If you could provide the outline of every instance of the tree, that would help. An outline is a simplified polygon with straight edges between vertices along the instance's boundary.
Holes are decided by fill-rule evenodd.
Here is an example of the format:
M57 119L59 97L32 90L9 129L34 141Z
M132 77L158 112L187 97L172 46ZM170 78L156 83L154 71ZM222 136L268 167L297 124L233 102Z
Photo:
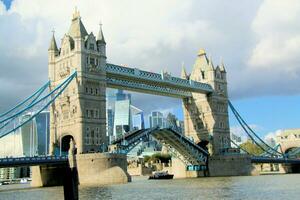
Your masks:
M171 156L168 154L155 153L155 155L154 153L151 157L149 156L144 156L144 162L147 163L145 162L149 162L153 161L154 163L160 161L162 163L167 163L171 160Z
M252 142L251 140L247 140L246 142L240 145L241 148L246 150L249 153L255 155L259 155L263 153L264 152L260 147L253 143Z

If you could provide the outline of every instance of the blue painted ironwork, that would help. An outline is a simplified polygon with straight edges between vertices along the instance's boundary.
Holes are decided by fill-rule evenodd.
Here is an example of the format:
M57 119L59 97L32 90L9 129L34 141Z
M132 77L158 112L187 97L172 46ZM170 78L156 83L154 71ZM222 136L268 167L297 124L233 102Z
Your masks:
M15 131L19 128L33 119L41 112L47 108L48 108L50 104L52 104L55 100L65 89L73 79L77 76L77 72L75 71L59 85L46 95L28 106L20 111L4 120L3 121L3 122L8 121L9 123L4 128L0 129L0 138L4 137L6 135ZM35 107L34 114L32 115L27 119L21 122L19 120L19 124L15 125L15 123L12 119L16 118L29 112L32 112Z
M12 113L19 108L24 105L26 105L26 103L30 102L29 105L35 102L45 90L50 85L50 81L49 81L45 84L30 96L26 98L26 99L15 106L7 111L1 114L0 115L0 119L7 115L11 114Z
M112 144L118 145L120 149L119 153L120 152L127 153L138 144L145 138L149 137L150 134L156 139L166 146L170 151L172 155L178 158L183 161L187 165L204 165L206 164L209 153L196 144L188 138L174 130L170 128L163 129L155 128L150 129L144 129L132 132L125 135L113 141Z
M207 170L207 166L201 165L188 165L187 167L187 171L203 171Z
M176 150L182 157L181 159L185 160L191 165L206 165L207 159L209 155L209 153L196 144L187 137L170 128L166 128L168 129L161 129L157 131L154 131L151 135L154 137L162 143L168 145Z
M118 148L116 152L113 153L122 153L126 154L129 152L136 146L146 138L148 138L152 131L159 129L157 128L147 128L149 129L144 129L136 130L129 132L118 138L112 141L111 144L118 145Z
M261 157L257 156L259 157L252 157L251 160L252 163L278 163L295 164L300 164L300 159L295 159L283 158L279 158L265 157Z
M255 144L267 154L271 155L272 156L284 156L282 152L280 152L272 147L270 146L260 138L242 118L229 100L228 102L229 106L234 115L245 132ZM259 142L257 141L256 140L256 139L260 141Z
M177 97L179 98L190 97L192 96L191 92L186 91L175 88L171 88L162 86L155 84L149 84L142 83L138 81L128 80L124 80L120 79L112 78L107 77L106 80L107 86L110 87L114 88L118 88L122 87L128 90L129 89L130 90L131 89L137 91L142 91L144 92L148 91L150 93L155 94L159 94L167 96Z
M24 157L0 158L0 168L12 167L27 166L45 165L62 164L68 164L68 156L38 156L34 157Z
M153 90L153 92L159 92L161 89L162 93L160 93L166 95L171 92L173 96L175 94L178 96L192 96L187 92L209 93L213 92L213 88L208 84L197 82L190 80L183 79L171 76L170 74L164 73L160 74L137 69L138 68L130 68L108 63L106 65L106 74L108 82L108 86L112 84L116 86L118 85L128 87L132 89L136 87L138 89Z

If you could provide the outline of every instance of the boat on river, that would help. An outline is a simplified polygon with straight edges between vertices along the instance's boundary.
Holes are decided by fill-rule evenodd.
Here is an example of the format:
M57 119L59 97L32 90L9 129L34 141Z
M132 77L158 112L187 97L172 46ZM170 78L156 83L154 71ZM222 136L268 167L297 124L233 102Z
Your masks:
M153 173L150 177L149 175L149 180L152 179L173 179L174 174L173 176L173 174L169 174L168 171L164 172L166 171L163 171L159 172L154 172L154 175Z

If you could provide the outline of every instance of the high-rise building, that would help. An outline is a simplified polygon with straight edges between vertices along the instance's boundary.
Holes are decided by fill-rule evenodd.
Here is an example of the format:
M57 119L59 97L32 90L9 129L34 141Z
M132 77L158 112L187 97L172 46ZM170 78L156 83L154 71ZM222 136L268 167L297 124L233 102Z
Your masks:
M114 128L113 130L114 124L114 110L112 108L108 108L107 111L107 135L111 138L112 135L113 137Z
M130 100L131 102L131 94L126 94L122 91L124 90L118 89L117 93L116 94L116 101L125 100Z
M115 137L119 137L126 132L127 132L131 129L132 125L131 120L130 101L131 100L127 99L125 100L118 100L115 102L115 106L114 125L114 135Z
M157 127L164 128L168 127L166 118L164 118L163 114L161 112L157 111L153 111L149 117L149 122L150 128Z
M133 129L144 129L145 127L144 122L144 118L143 111L140 109L132 105L131 104L131 109L132 119L132 123Z
M49 111L44 111L42 112L36 116L35 121L36 125L37 137L37 150L38 155L44 155L49 153L49 149L50 131L50 123L49 125L50 119L50 115Z
M108 123L112 128L114 137L119 137L126 132L130 131L134 129L141 129L145 128L144 125L144 120L143 111L140 109L136 107L131 104L131 94L127 94L122 91L124 90L118 90L116 94L115 95L115 101L113 113L113 123L109 122ZM108 114L111 111L107 111Z
M3 137L0 140L0 157L12 156L15 157L29 156L44 155L49 153L49 139L50 135L49 128L49 111L44 111L39 114L32 120L28 122L18 129L13 133ZM17 178L28 177L30 173L29 167L15 167L11 168L0 168L0 179L13 179ZM33 115L33 113L27 113L16 120L25 121Z

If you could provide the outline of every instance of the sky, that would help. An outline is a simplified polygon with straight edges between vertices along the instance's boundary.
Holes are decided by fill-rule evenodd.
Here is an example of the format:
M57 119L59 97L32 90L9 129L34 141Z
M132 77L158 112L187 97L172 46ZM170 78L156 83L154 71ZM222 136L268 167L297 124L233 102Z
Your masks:
M58 43L70 26L71 17L75 7L80 11L83 22L88 32L97 33L101 21L107 45L107 53L108 61L117 64L121 64L155 72L166 70L176 76L180 76L181 66L183 62L190 73L198 51L202 47L212 59L215 66L223 59L227 72L229 98L246 121L262 136L273 136L280 130L290 128L300 128L299 120L300 106L300 65L300 1L294 0L243 0L210 0L167 0L163 1L157 0L148 1L144 0L83 0L12 0L0 0L0 112L4 111L26 97L47 80L47 51L53 28ZM133 94L133 104L148 113L152 110L159 110L165 112L173 112L182 120L181 100L177 99L149 95ZM230 115L230 125L236 133L241 134L236 121Z

